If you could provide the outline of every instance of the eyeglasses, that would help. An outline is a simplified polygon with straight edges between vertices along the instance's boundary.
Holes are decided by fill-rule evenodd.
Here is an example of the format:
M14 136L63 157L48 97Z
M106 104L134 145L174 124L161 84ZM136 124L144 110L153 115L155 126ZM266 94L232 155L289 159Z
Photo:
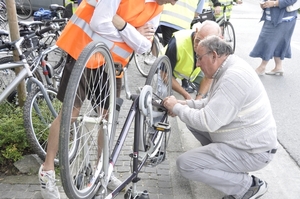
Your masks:
M200 56L196 55L196 57L197 61L201 61L202 58L206 55L212 52L210 51L209 51L204 54Z
M194 41L194 43L198 44L201 40L200 38L195 38Z

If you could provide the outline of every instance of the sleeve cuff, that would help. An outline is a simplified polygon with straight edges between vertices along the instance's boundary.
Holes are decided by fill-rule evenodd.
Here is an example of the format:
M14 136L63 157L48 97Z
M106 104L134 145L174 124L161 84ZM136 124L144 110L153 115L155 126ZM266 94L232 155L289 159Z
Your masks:
M122 31L126 28L127 24L127 22L125 22L125 24L122 29L118 29L118 31Z

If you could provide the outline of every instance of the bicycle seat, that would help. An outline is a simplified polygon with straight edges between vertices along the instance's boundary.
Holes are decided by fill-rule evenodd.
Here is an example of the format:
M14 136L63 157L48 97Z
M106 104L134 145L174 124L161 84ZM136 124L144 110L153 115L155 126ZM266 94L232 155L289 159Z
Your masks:
M23 27L28 27L36 25L43 25L43 22L39 21L19 21L18 24Z
M57 4L50 4L49 7L50 11L64 10L65 10L65 7Z

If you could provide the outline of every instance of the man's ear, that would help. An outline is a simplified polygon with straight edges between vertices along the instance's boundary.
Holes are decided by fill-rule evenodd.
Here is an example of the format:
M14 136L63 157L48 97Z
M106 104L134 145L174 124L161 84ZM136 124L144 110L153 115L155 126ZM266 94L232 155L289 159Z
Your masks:
M218 55L216 51L212 51L214 61L217 57L218 57Z

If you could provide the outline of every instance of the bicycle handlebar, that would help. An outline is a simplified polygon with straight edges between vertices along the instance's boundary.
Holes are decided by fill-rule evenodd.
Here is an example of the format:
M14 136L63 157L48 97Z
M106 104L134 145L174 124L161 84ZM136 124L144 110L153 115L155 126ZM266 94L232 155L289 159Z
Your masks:
M50 31L51 30L57 29L57 26L53 25L55 24L50 24L49 26L41 30L37 31L34 32L19 38L20 39L10 42L5 42L4 44L0 45L0 49L5 49L7 48L11 50L15 45L17 49L18 47L19 49L19 45L17 44L21 44L24 40L29 39L36 36L41 36L45 33Z
M24 36L24 39L29 39L35 36L41 36L45 33L55 28L53 27L51 25L41 30L37 31L36 31L30 34Z

